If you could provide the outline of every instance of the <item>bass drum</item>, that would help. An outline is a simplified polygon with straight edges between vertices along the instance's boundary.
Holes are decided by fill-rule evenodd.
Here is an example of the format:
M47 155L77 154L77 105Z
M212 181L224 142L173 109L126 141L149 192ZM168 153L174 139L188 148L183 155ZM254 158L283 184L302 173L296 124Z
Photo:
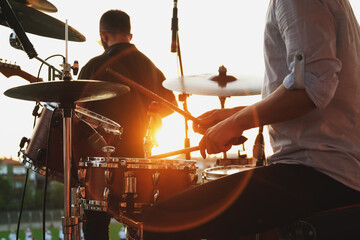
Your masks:
M63 157L63 119L61 109L57 108L53 105L49 104L45 104L38 119L31 137L28 141L26 149L20 151L20 162L27 168L45 176L47 171L49 178L63 183L64 170ZM77 170L78 168L79 158L89 156L89 154L99 155L103 155L102 151L102 147L113 144L120 138L122 131L120 125L98 114L92 112L83 108L78 107L73 111L72 124L72 150L71 175L71 187L78 186Z

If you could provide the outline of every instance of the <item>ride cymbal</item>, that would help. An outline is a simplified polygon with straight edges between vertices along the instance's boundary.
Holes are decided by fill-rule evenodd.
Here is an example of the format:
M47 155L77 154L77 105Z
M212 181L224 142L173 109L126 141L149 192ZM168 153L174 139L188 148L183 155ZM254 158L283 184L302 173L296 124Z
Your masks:
M94 80L71 80L67 81L60 81L42 82L32 83L8 89L4 93L6 96L19 99L32 101L45 102L69 103L80 102L85 102L98 100L102 100L115 97L127 93L130 89L129 87L118 83L107 82Z
M164 87L170 90L188 94L203 95L224 97L233 96L240 96L257 95L261 93L262 83L262 78L260 77L248 75L226 75L202 74L197 75L191 75L173 79L168 79L163 82Z
M8 0L11 7L23 28L25 32L31 33L39 36L48 37L56 39L65 40L65 24L59 20L37 10L33 8L17 2L13 0ZM86 40L85 36L84 36L79 32L75 29L68 25L68 40L71 41L82 42ZM3 15L0 8L0 25L8 27L8 24L6 23L6 19Z

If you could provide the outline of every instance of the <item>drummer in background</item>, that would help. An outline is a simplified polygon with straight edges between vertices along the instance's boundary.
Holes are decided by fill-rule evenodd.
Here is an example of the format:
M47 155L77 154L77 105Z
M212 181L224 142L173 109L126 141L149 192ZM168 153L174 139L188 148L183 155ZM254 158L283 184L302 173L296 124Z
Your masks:
M110 10L103 14L100 20L100 35L102 44L105 50L103 54L93 58L81 69L78 79L92 79L113 82L119 81L106 73L106 68L109 67L127 77L157 94L161 97L177 105L175 96L172 92L162 87L162 83L165 79L163 73L154 65L152 61L137 49L134 44L129 43L132 38L130 22L130 17L124 12L120 10ZM144 138L148 125L149 118L147 115L148 108L152 100L136 91L135 89L131 89L129 93L107 100L90 102L82 105L83 107L102 115L118 123L123 127L124 131L120 140L115 144L116 150L112 155L116 157L133 157L144 158ZM103 212L89 211L85 210L85 216L86 220L83 229L86 240L104 240L109 239L109 232L110 214ZM170 109L160 107L158 115L163 117L171 113Z
M215 110L205 113L198 117L199 125L194 129L204 135L199 144L202 156L218 153L229 150L234 139L242 135L243 131L267 124L274 154L268 158L269 166L238 173L201 185L160 203L146 212L144 222L144 239L238 239L247 234L253 234L278 227L317 212L360 203L360 28L348 0L272 0L269 5L266 21L264 49L266 72L262 91L263 99L258 102L243 109L239 108ZM246 183L245 176L250 176L246 186L233 202L217 215L216 211L225 205L232 192L236 192L239 185ZM352 238L341 237L335 239L359 239L360 231L353 233L346 233ZM208 221L200 221L205 218L205 213L213 217ZM178 232L160 232L176 228ZM197 221L202 223L199 225L190 225ZM184 230L179 226L192 226Z

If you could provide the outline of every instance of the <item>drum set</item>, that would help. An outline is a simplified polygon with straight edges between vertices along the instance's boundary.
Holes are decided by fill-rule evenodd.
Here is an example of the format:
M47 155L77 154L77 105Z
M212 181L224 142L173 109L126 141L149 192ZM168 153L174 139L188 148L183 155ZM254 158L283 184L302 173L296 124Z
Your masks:
M110 156L114 149L113 144L120 139L123 129L119 124L98 114L76 105L80 102L110 98L128 92L130 88L124 85L92 80L62 80L58 81L33 83L9 89L4 94L9 97L40 102L45 102L31 137L26 140L27 144L26 148L20 151L20 162L27 168L56 181L64 183L64 200L65 216L63 220L63 230L68 239L73 239L75 228L81 221L81 213L83 209L95 211L104 211L109 213L117 220L133 228L142 229L142 213L146 208L194 186L201 183L198 177L198 166L195 160L168 159L166 157L198 150L198 147L187 148L173 152L142 158L131 158ZM252 168L255 164L249 164L251 159L241 159L248 164L224 164L206 169L201 174L203 184L209 181L237 172ZM130 86L144 93L163 104L191 119L197 121L191 114L180 109L153 93L142 89L129 79L122 79ZM115 77L124 78L123 76L115 74ZM79 216L74 216L72 212L77 212ZM73 193L75 200L70 200ZM167 80L163 83L166 87ZM224 93L224 87L220 90ZM247 139L243 137L242 142Z
M113 146L120 140L123 129L119 124L101 115L81 107L76 103L108 99L128 92L131 88L136 90L182 115L187 119L196 123L197 119L188 112L186 107L181 109L112 69L106 69L112 76L122 81L125 85L116 83L93 80L72 80L69 76L69 67L66 57L64 67L64 79L59 81L35 82L9 89L3 94L13 98L44 103L43 107L35 126L31 137L22 139L24 147L20 152L19 157L20 162L27 168L39 174L64 184L64 205L63 230L65 239L79 239L79 225L82 220L82 210L100 211L107 212L115 219L134 229L138 229L138 238L142 239L142 214L146 208L195 186L236 172L248 170L256 165L252 158L228 159L224 152L224 158L217 162L217 166L206 169L201 173L202 183L199 179L197 161L189 159L170 159L166 157L198 151L199 147L189 147L176 151L144 158L129 158L110 155L115 151ZM165 88L185 94L194 94L219 97L223 109L225 106L225 100L231 96L258 95L261 91L261 79L250 76L237 76L227 75L225 66L221 66L217 75L208 74L196 75L167 80L163 84ZM45 17L39 13L14 3L14 9L28 14L24 16L35 16L37 20ZM70 36L67 35L68 29L66 24L65 40L84 41L83 36L70 27ZM27 32L33 32L31 26L24 25ZM244 142L247 138L243 137L236 140L240 144ZM50 37L63 39L63 37L54 33ZM49 36L41 31L34 34ZM44 24L49 21L40 21Z

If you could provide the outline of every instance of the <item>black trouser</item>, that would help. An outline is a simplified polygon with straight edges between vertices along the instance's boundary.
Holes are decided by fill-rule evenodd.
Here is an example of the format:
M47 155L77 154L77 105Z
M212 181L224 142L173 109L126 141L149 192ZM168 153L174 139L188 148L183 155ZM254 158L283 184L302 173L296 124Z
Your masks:
M87 240L109 240L109 226L111 218L109 214L106 212L84 210L85 217L85 221L83 224L84 238Z
M240 236L264 231L290 223L295 220L316 212L348 205L360 203L360 192L356 191L309 167L299 165L276 164L269 166L255 169L230 175L198 186L181 193L146 210L144 216L144 240L157 240L164 239L168 240L185 239L239 239Z

